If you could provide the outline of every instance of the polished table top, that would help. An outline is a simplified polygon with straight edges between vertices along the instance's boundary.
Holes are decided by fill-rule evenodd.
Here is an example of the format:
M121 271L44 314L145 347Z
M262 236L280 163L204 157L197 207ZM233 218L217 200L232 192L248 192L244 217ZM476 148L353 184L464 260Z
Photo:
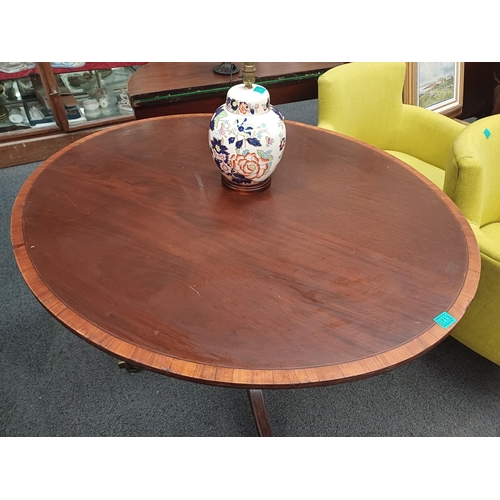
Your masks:
M127 88L132 102L136 105L144 104L149 100L159 99L207 90L212 91L222 88L226 93L231 81L236 82L241 76L243 62L234 63L241 71L232 76L218 74L213 71L214 67L220 64L216 62L151 62L138 69L129 80ZM256 80L266 87L275 83L296 80L306 77L312 78L342 63L338 62L256 62Z
M212 113L217 107L225 102L227 92L233 83L241 82L243 63L235 63L240 70L238 74L230 75L216 74L212 69L221 64L214 62L151 62L139 68L128 81L127 88L136 118L140 119L152 117L179 114L208 112ZM317 78L328 70L343 63L337 62L258 62L256 66L256 82L266 87L271 92L273 105L318 98Z
M154 118L122 125L91 135L65 148L41 165L28 179L16 199L12 217L12 241L17 262L28 285L44 307L77 335L116 357L160 373L205 383L246 388L279 388L322 385L358 379L389 370L424 353L447 336L453 325L443 326L434 320L444 311L459 321L474 296L479 278L480 257L472 231L460 212L438 188L412 169L386 153L349 138L311 126L287 121L287 148L267 191L247 196L224 189L208 147L209 114Z

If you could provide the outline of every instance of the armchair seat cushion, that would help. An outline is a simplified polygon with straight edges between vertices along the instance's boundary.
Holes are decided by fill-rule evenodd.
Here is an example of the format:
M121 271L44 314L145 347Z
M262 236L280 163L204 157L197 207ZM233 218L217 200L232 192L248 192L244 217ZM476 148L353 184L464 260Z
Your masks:
M494 222L486 225L481 228L481 231L496 245L500 248L500 221L496 222Z
M499 307L500 288L499 284L500 270L500 263L487 255L481 252L481 274L477 292L466 313L451 332L451 336L482 356L500 366L500 348Z
M386 150L387 153L389 153L399 159L408 164L429 179L441 189L443 189L445 175L445 171L440 168L428 163L408 154L398 151Z

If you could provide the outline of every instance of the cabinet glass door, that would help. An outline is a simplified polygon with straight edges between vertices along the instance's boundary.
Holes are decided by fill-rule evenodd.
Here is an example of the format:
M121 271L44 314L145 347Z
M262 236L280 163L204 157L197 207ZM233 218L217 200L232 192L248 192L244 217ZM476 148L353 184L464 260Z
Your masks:
M0 64L0 134L25 130L58 129L50 104L45 97L45 92L39 72L34 63L4 62Z
M0 141L6 138L4 133L21 131L19 135L26 136L22 131L34 132L37 136L45 131L50 132L60 130L66 132L134 119L127 91L128 78L144 63L103 63L69 62L36 63L0 62Z

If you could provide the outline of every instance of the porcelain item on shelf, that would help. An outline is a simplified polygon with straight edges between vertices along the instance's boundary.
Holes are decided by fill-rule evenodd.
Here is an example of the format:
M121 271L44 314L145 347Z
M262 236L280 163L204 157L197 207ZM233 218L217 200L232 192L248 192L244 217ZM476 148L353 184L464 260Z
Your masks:
M5 106L1 105L0 106L0 121L4 120L5 119L9 116L9 111Z
M84 100L83 100L82 104L85 111L94 111L98 109L99 107L99 102L94 98L88 98Z
M109 101L107 95L102 95L99 99L99 106L103 108L107 108L109 105Z
M82 83L82 81L78 75L72 75L68 77L68 81L72 87L80 87Z
M226 102L217 109L211 119L209 133L209 146L215 163L222 173L222 182L224 186L244 193L261 191L269 187L271 180L271 175L276 168L283 155L286 142L286 129L283 117L279 111L270 104L269 92L262 86L254 83L236 85L230 88L227 94Z
M117 104L117 106L120 110L125 111L132 111L132 109L127 91L125 89L121 91L120 96L120 100Z
M31 119L35 121L42 120L44 119L44 115L42 113L36 106L37 105L32 105L29 107L29 111Z
M19 109L14 109L14 108L10 110L9 119L11 123L18 124L23 123L24 119L24 118Z

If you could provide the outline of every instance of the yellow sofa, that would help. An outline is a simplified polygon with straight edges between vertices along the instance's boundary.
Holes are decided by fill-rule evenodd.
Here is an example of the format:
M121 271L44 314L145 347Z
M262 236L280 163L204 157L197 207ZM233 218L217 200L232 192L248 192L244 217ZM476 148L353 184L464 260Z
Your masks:
M465 128L455 139L446 172L443 190L455 203L469 221L477 239L481 255L481 274L477 292L466 313L451 332L452 336L476 352L500 366L500 115L494 115L474 122Z
M402 160L420 172L442 189L443 188L446 164L453 141L458 133L465 128L464 124L429 110L412 105L403 104L402 97L407 63L401 62L377 63L352 62L333 68L318 78L318 126L350 136L382 149Z

